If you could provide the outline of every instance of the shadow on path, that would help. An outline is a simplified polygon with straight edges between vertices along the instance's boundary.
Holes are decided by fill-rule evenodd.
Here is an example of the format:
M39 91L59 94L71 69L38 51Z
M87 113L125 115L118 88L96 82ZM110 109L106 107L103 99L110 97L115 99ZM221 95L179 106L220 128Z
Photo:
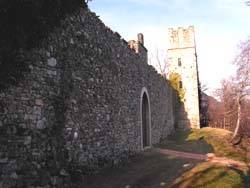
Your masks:
M171 184L172 180L179 176L184 172L190 169L198 162L197 160L189 159L176 158L175 156L168 156L157 152L153 150L149 150L136 157L131 161L124 166L120 168L114 169L105 169L100 173L96 175L89 176L84 178L84 181L81 187L86 188L147 188L154 188L165 187Z

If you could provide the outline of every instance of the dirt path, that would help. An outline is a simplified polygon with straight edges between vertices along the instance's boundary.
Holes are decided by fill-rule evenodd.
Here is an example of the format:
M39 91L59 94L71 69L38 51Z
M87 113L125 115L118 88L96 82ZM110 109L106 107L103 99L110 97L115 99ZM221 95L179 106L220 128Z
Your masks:
M203 154L192 153L186 152L182 152L174 150L165 149L155 148L154 151L162 154L179 157L182 158L186 158L191 159L209 161L207 162L215 163L228 166L241 170L245 170L249 169L250 165L249 163L246 163L230 159L223 157L216 157L213 153Z
M180 176L184 172L190 169L196 165L200 160L189 159L185 158L181 158L160 153L153 150L148 150L137 156L120 168L110 169L103 170L103 171L96 175L85 177L83 183L81 187L84 188L165 188L169 186L175 178Z
M154 148L156 149L152 149L156 152L166 155L174 156L184 158L192 159L201 160L205 160L207 159L207 155L203 154L199 154L186 152L182 152L174 150L166 149Z
M202 154L183 152L172 150L166 149L154 148L143 153L134 158L128 163L124 164L121 168L109 169L104 170L98 174L87 177L85 177L81 188L165 188L169 187L175 178L179 177L185 172L191 169L198 163L205 161L216 164L223 165L228 167L242 170L244 168L249 168L246 164L241 162L225 158L217 157L211 154Z

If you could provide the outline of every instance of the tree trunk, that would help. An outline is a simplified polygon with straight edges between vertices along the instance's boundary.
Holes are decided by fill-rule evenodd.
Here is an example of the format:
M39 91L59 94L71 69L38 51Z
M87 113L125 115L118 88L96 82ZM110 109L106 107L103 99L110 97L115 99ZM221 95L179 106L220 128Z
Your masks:
M224 115L223 122L223 128L226 129L225 123L226 125L226 119Z
M238 97L237 100L238 107L237 112L237 117L238 115L237 120L237 122L236 127L234 131L234 133L232 139L234 139L238 134L240 126L241 118L241 104L240 97Z

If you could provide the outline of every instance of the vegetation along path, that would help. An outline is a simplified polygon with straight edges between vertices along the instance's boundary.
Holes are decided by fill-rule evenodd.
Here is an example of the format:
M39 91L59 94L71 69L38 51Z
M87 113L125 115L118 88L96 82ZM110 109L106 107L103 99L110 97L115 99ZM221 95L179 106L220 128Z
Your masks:
M249 157L247 147L250 143L250 140L244 140L240 145L236 147L229 144L229 140L232 134L231 132L219 129L205 128L200 130L194 130L190 132L178 132L175 134L170 136L159 144L154 146L154 149L149 150L135 157L131 161L120 168L114 169L107 169L94 176L84 177L82 187L91 188L95 188L99 187L106 188L165 188L170 187L175 188L184 187L201 187L222 188L238 187L236 188L250 187L250 178L248 164Z

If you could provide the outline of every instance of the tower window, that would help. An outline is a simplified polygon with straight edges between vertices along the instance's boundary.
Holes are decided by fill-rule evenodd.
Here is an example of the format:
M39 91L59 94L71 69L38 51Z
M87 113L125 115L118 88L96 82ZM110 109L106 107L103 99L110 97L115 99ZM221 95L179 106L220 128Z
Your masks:
M183 88L183 84L182 81L179 81L179 88L182 89Z
M181 66L182 65L181 58L178 58L178 66Z

